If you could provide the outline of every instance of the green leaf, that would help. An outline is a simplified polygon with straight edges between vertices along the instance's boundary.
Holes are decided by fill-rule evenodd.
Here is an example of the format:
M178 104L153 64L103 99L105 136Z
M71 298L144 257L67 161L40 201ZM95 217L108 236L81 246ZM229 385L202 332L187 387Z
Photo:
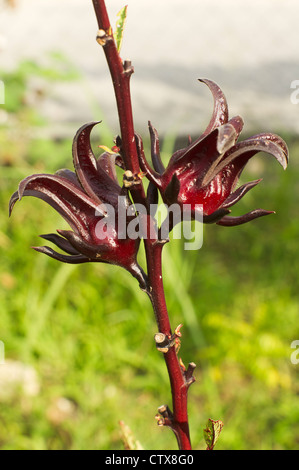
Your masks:
M126 6L121 9L117 15L116 30L114 34L114 38L116 42L118 52L120 52L121 47L123 38L125 25L127 16L127 6Z
M220 434L223 427L223 422L219 420L215 420L209 419L203 433L207 445L207 449L205 450L213 450L213 449L217 442Z

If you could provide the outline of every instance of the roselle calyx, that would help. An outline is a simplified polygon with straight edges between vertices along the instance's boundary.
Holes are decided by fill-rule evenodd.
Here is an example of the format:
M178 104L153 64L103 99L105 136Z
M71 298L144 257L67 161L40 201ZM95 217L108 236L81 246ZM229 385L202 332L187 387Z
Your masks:
M125 188L119 185L115 169L115 155L105 152L96 159L92 150L90 142L90 134L97 121L83 125L78 131L73 141L72 153L75 172L65 169L60 170L53 175L49 174L38 174L30 176L21 181L18 189L11 197L9 207L10 215L16 202L24 196L32 196L42 199L55 209L66 221L73 230L57 230L58 234L52 233L40 236L44 239L53 243L65 253L58 252L47 246L32 247L37 251L63 262L74 264L90 262L101 262L120 266L126 269L139 281L140 287L144 289L146 285L146 276L137 262L137 255L140 239L131 239L118 232L118 225L119 203L124 204L124 212L129 214L126 223L136 216ZM109 206L114 212L113 224L107 217Z
M237 187L239 179L244 168L250 159L259 152L264 152L273 156L281 165L285 169L288 163L288 151L286 143L278 135L270 133L260 133L238 143L239 136L243 128L243 120L239 115L229 119L228 106L225 96L217 84L209 80L205 79L200 81L206 84L212 92L214 100L214 107L211 119L206 129L200 137L186 147L175 152L170 159L165 169L160 155L158 134L149 121L149 126L151 141L151 153L153 168L148 163L144 154L141 138L137 136L137 147L141 169L146 175L150 182L150 193L156 188L160 191L164 203L168 206L176 203L180 205L183 211L185 205L190 205L193 217L195 217L198 206L202 206L200 210L203 222L229 226L239 225L274 212L261 209L257 209L238 217L229 216L230 208L235 204L251 189L259 183L261 179L254 180Z

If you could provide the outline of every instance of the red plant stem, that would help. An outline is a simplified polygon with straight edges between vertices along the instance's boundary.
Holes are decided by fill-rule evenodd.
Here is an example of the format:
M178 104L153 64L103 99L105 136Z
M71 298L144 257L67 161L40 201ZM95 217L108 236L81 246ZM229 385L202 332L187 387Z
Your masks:
M103 47L113 82L117 105L122 139L122 151L126 169L131 171L135 174L139 173L140 169L136 144L130 90L130 79L133 69L127 63L127 69L120 57L114 39L107 11L104 0L92 0L97 19L99 30L104 31L106 35L103 39ZM179 448L183 450L190 450L191 446L189 434L187 407L187 398L188 386L174 346L164 355L170 381L173 405L173 415L171 421L168 425L172 428L177 438ZM148 294L152 303L159 331L168 337L172 335L166 303L162 275L162 252L163 244L148 238L144 240L147 260L149 288ZM142 182L131 191L134 202L146 204L146 198ZM148 227L152 222L148 219Z
M99 29L105 31L107 38L106 43L103 47L104 51L111 75L115 93L118 111L122 140L123 149L123 156L126 169L131 171L136 175L139 171L139 163L135 140L134 126L131 101L130 84L130 79L133 69L131 68L126 69L119 55L116 44L113 37L113 34L104 0L92 0L98 23Z
M173 413L173 417L171 421L171 427L177 437L178 445L181 450L191 450L191 445L189 431L187 404L187 396L189 387L187 383L176 352L175 347L171 347L168 352L163 355L166 363L170 381L172 395ZM164 291L162 273L162 254L163 244L159 243L152 246L152 255L148 263L148 270L149 282L152 289L150 295L151 300L155 314L159 332L163 333L167 336L171 336L171 329Z

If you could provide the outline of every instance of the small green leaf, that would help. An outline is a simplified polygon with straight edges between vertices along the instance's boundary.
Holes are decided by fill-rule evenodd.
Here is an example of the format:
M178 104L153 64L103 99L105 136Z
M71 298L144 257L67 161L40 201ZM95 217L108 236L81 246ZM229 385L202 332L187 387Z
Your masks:
M217 442L220 434L223 427L223 422L219 420L215 420L209 419L203 433L204 433L204 437L207 445L207 449L205 450L213 450L213 449Z
M121 9L117 15L116 30L114 34L114 38L116 43L118 52L120 52L121 47L123 38L125 25L127 16L127 6L126 6Z

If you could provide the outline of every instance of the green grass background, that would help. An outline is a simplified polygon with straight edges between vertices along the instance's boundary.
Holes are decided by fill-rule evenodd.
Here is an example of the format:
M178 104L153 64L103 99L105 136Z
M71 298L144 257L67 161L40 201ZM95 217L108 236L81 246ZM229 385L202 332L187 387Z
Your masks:
M171 402L168 379L163 358L156 350L153 338L156 328L151 306L146 295L140 291L136 281L119 268L100 264L77 266L64 265L31 250L31 246L43 244L38 234L53 232L65 225L58 215L42 201L28 197L15 206L12 218L8 218L8 201L22 177L39 172L53 172L62 167L71 167L71 141L36 138L34 129L49 125L38 114L40 91L33 102L26 102L28 83L33 75L40 75L48 81L74 78L72 70L57 73L58 66L42 70L27 61L12 73L2 74L7 86L7 104L1 108L9 117L0 130L1 193L0 244L0 340L5 344L5 364L0 365L2 370L16 364L33 367L39 388L31 394L20 384L11 387L0 375L0 449L122 449L119 421L123 420L145 449L176 449L176 441L170 430L158 427L154 418L159 405ZM232 209L235 216L258 207L275 210L276 214L233 228L205 225L203 247L198 251L185 251L181 240L174 240L164 249L164 283L173 329L182 322L182 346L179 353L185 363L193 361L197 364L196 379L189 392L189 408L191 435L194 449L204 449L203 430L208 418L222 419L224 426L217 449L299 449L299 365L291 364L291 342L299 339L298 318L299 230L298 187L299 169L299 136L285 136L290 148L290 165L285 173L274 160L265 155L255 157L242 177L242 182L262 177L264 181ZM165 137L162 156L167 162L175 141L173 136ZM107 132L98 144L110 145Z

